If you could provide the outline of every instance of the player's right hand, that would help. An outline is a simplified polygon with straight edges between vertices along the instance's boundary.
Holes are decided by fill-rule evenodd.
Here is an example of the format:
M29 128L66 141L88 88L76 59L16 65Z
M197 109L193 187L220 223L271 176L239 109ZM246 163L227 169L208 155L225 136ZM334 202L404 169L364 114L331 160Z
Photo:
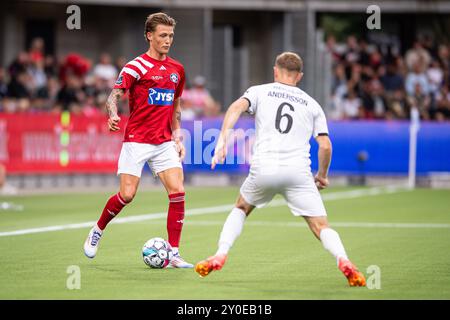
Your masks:
M327 177L322 177L318 175L317 175L313 178L315 179L315 183L318 189L321 190L327 188L329 184L329 181Z
M227 151L226 144L224 141L219 140L219 141L215 149L211 164L211 169L215 170L214 169L215 167L218 163L220 164L224 163Z
M121 119L118 115L112 115L114 116L110 116L110 118L108 120L108 124L109 130L114 132L120 130L120 127L118 125Z

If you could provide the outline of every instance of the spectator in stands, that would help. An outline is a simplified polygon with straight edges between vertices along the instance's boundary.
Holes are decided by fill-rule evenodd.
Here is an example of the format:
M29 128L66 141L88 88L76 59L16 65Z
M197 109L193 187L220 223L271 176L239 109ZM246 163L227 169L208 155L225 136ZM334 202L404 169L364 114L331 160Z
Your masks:
M44 63L44 40L41 38L34 38L32 41L29 53L29 58L31 63Z
M409 70L414 70L419 69L420 73L425 71L426 67L428 66L431 61L431 57L427 50L423 46L421 42L418 40L414 42L413 48L409 49L406 53L405 59L407 66Z
M383 58L378 48L376 48L370 53L369 58L369 63L370 67L374 70L376 70L381 66L383 62Z
M12 113L16 112L16 100L12 98L10 98L6 96L6 97L3 98L0 104L0 111L6 113Z
M47 85L43 87L38 90L33 101L33 108L42 111L50 111L55 103L57 102L58 93L60 89L59 83L56 77L52 77L47 80Z
M347 80L345 72L345 69L343 64L337 64L335 68L334 77L332 86L332 90L339 99L342 99L347 92Z
M17 77L19 73L26 73L27 71L29 61L27 52L20 52L16 58L10 65L8 69L11 80L16 78Z
M360 50L359 55L359 59L358 63L364 66L366 66L370 64L370 55L368 49L368 45L366 41L364 40L360 40L359 45Z
M345 61L349 64L358 62L360 58L359 49L357 40L355 36L352 35L347 38L347 50L344 55L344 57Z
M431 101L430 97L425 92L422 88L422 87L420 82L416 82L415 84L414 82L414 94L407 97L408 101L408 103L412 109L414 107L418 109L421 119L425 120L429 120L430 118L429 110Z
M409 108L408 102L406 98L405 92L402 87L398 89L394 91L393 91L391 95L389 95L388 100L388 117L391 119L403 119L407 118L407 116Z
M351 89L350 89L347 94L342 101L342 104L340 108L341 119L357 119L361 117L361 99L357 96L355 91Z
M430 66L426 72L427 78L428 78L429 86L430 93L434 96L438 93L440 89L443 82L444 76L443 70L441 69L438 61L437 60L433 60L430 65Z
M60 80L63 86L66 82L67 76L71 74L81 78L85 76L91 67L91 61L80 55L75 53L69 53L63 60L59 72Z
M22 113L27 112L31 110L31 102L29 98L19 98L21 99L17 99L16 110L16 112L20 112Z
M371 85L370 81L363 81L362 86L361 100L362 102L362 110L361 112L363 116L361 118L369 119L373 119L374 117L374 112L375 104L371 94Z
M77 104L83 101L85 95L82 89L82 78L72 74L68 74L66 78L66 84L62 87L58 93L57 100L62 106L64 110L69 110L71 105L74 103Z
M379 119L383 119L387 110L388 110L387 101L384 95L384 90L382 85L378 78L375 78L370 81L370 87L371 95L373 102L373 113L375 118Z
M30 82L31 91L33 95L43 88L46 87L47 83L47 76L44 69L44 60L39 60L32 63L29 68Z
M438 53L437 55L438 50L437 46L435 44L433 37L429 34L425 34L423 37L422 41L422 45L425 50L427 51L430 56L432 60L435 59L437 59Z
M404 86L404 80L401 74L399 73L395 63L394 62L386 66L386 68L382 67L382 70L386 69L386 72L381 72L382 74L380 78L380 80L385 90L388 94L402 89Z
M434 115L434 119L438 121L443 121L446 119L450 119L450 94L448 85L444 86L443 86L441 90L437 93L436 98L436 109Z
M358 87L358 91L360 89L359 82L360 84L361 80L369 79L373 76L373 72L367 73L367 71L364 71L364 67L363 67L359 64L356 63L351 66L351 73L349 82L354 86Z
M333 64L337 63L341 58L341 57L336 47L336 39L334 35L329 35L327 36L326 45L327 49L330 53L332 57L333 61Z
M220 111L220 107L216 101L212 98L209 92L205 87L205 78L202 76L196 76L194 80L194 87L185 89L182 95L182 99L183 101L182 105L183 109L182 115L183 119L190 119L197 118L205 116L213 116L218 115Z
M79 103L75 101L73 101L68 105L67 109L69 112L75 115L82 115L83 113L83 106Z
M93 70L93 75L97 78L98 86L106 86L108 91L113 87L118 75L116 67L111 63L111 58L108 53L101 54L99 63L95 66Z
M439 46L438 51L438 57L437 59L441 68L443 71L443 80L445 84L449 84L450 82L450 46L447 46L443 44Z
M48 78L55 77L58 75L57 68L58 67L57 62L54 57L55 56L49 55L48 54L45 58L44 63L44 71L47 77Z
M27 70L24 70L19 72L13 77L12 77L10 82L8 86L8 96L14 98L26 98L30 97L30 93L28 88L27 85L29 82L29 77L26 71Z
M423 62L419 60L412 66L412 71L408 73L405 82L405 88L408 95L412 96L416 95L417 91L417 84L419 84L421 94L427 95L430 91L430 85L427 77L424 71L423 66Z

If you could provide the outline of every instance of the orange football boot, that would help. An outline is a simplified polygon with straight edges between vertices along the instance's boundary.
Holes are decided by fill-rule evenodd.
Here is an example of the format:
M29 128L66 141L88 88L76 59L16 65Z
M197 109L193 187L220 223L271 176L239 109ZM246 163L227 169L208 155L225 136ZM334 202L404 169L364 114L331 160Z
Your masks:
M222 268L226 261L227 257L227 255L223 254L219 254L210 257L197 263L195 266L195 271L201 276L199 277L204 277L208 275L211 271L215 270L219 270Z
M340 258L338 267L343 273L346 277L350 286L366 286L366 281L364 276L350 260L347 260L343 258Z

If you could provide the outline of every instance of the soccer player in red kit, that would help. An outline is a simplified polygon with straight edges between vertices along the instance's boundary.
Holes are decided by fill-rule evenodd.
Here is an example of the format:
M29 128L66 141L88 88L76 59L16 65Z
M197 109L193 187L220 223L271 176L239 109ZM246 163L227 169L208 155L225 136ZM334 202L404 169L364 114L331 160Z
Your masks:
M183 174L181 162L185 154L185 150L180 138L181 112L180 100L185 82L184 66L167 55L173 42L174 30L176 24L175 20L164 13L156 13L148 16L145 25L145 37L149 44L149 50L126 64L121 71L106 104L109 114L108 126L111 131L116 131L120 130L119 124L121 120L117 113L117 104L120 98L129 90L129 98L130 116L125 131L124 140L118 164L118 175L120 175L120 191L109 199L96 225L92 228L84 245L85 255L90 258L95 257L103 232L109 222L128 204L133 200L138 187L143 167L147 161L154 174L159 177L168 194L169 202L167 221L168 240L174 250L174 257L168 266L178 268L190 268L194 266L182 259L178 251L184 217L185 194L183 184Z

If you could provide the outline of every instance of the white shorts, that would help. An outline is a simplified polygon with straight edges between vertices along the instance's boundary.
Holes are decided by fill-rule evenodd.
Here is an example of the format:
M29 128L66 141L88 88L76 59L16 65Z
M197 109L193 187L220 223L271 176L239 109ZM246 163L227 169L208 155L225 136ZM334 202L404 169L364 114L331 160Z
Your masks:
M121 151L118 163L118 169L117 173L118 175L122 173L141 177L143 166L147 163L155 176L160 172L172 168L183 168L178 154L175 148L175 144L172 140L159 145L131 142L124 142Z
M249 204L259 208L263 207L271 201L276 194L281 194L285 199L291 211L294 216L326 216L327 214L320 194L315 184L314 179L311 173L303 172L298 172L298 168L290 168L286 167L273 174L262 174L256 169L251 169L249 174L240 189L240 193L244 200Z

